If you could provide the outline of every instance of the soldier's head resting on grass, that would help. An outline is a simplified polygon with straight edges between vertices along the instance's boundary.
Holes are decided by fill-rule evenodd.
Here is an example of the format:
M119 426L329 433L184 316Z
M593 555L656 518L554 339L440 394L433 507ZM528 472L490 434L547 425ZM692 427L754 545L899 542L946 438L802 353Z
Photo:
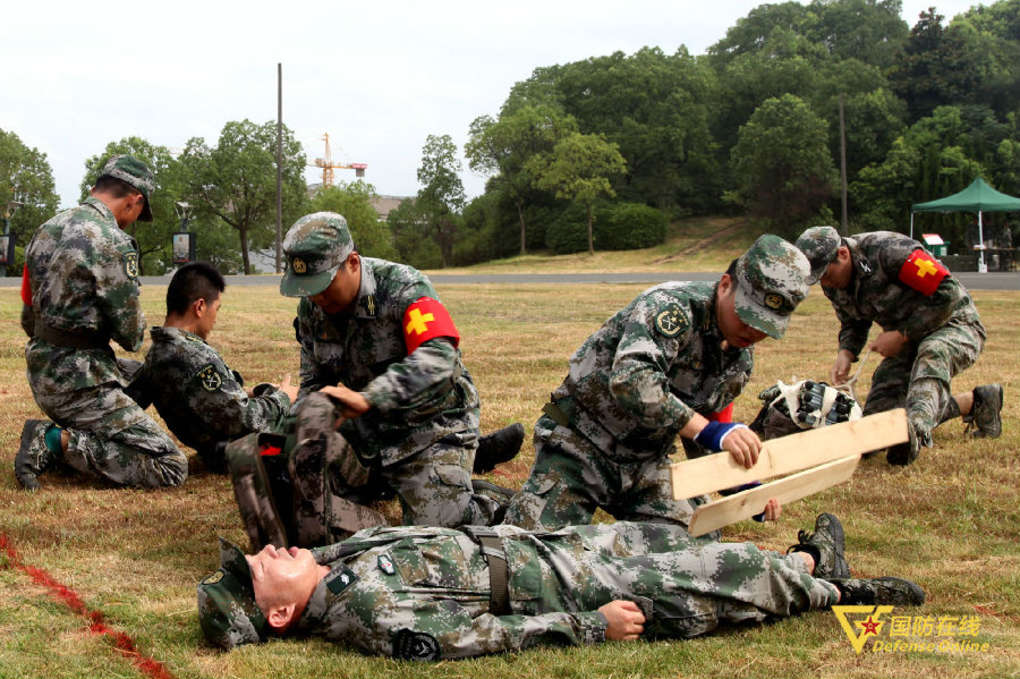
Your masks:
M286 256L286 270L281 281L281 294L291 297L307 297L327 313L334 314L346 311L357 297L361 283L361 261L344 217L340 214L328 212L317 212L302 217L288 230L282 246Z
M843 604L920 605L926 596L917 584L897 578L851 579L840 519L825 512L817 517L813 531L799 531L797 543L784 553L762 551L751 543L724 543L691 538L683 525L629 522L568 527L556 532L532 532L513 526L445 528L413 526L381 527L360 531L346 541L312 550L268 546L251 556L221 538L221 567L197 585L200 628L211 643L226 649L288 633L319 636L371 654L416 660L456 659L523 649L542 644L573 645L661 638L685 639L712 632L722 625L754 623Z

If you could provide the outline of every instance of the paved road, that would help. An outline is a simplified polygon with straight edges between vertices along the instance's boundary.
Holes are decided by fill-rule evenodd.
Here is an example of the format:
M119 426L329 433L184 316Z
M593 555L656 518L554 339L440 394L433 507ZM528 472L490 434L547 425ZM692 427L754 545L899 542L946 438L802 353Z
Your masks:
M719 273L691 272L647 272L643 273L529 274L490 274L462 275L436 274L429 276L435 285L482 284L489 283L506 284L571 284L594 283L642 283L653 284L670 280L715 281ZM970 290L1020 290L1020 272L994 273L959 272L953 274ZM235 275L226 277L228 285L267 285L278 286L280 277L276 275L266 275L248 276ZM158 277L142 276L142 284L165 285L169 283L169 276ZM16 287L20 285L20 277L0 278L0 287Z

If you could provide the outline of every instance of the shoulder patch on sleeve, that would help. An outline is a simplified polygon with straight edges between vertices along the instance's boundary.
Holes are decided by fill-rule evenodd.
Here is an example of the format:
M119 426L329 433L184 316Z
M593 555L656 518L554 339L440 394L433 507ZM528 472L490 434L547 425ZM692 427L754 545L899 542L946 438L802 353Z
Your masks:
M419 346L426 341L439 337L445 337L451 339L455 347L459 344L460 336L448 312L441 302L430 297L420 297L405 310L403 317L404 336L408 354L412 353Z
M671 303L667 307L656 314L654 323L657 331L664 336L669 338L673 338L691 324L686 310L677 303Z
M213 392L219 390L222 385L222 378L216 369L215 364L209 363L199 370L195 375L200 381L202 386L206 391Z
M924 250L919 248L914 250L901 267L898 276L900 281L909 287L927 296L931 296L945 277L949 275L949 270Z
M406 628L398 631L394 637L393 646L393 654L395 658L420 661L432 661L441 658L439 642L434 637L426 633L415 632Z
M125 273L128 278L133 280L137 278L139 272L138 265L138 253L135 251L123 252L123 264Z

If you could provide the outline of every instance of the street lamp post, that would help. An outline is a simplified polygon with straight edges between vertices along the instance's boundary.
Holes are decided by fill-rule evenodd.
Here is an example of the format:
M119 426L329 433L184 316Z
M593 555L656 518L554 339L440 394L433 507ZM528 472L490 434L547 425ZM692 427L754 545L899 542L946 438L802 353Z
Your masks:
M179 265L195 261L196 235L189 230L190 218L193 212L193 208L188 202L178 201L175 205L175 210L180 220L180 230L172 235L173 263Z

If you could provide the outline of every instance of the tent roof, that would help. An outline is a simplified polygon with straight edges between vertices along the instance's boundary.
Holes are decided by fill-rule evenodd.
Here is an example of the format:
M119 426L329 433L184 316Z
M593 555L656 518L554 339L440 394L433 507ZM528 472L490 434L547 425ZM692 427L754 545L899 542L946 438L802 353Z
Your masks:
M989 211L1020 211L1020 198L1013 197L995 190L978 177L964 190L946 197L928 202L913 204L911 208L911 212L948 212L959 211L968 212Z

